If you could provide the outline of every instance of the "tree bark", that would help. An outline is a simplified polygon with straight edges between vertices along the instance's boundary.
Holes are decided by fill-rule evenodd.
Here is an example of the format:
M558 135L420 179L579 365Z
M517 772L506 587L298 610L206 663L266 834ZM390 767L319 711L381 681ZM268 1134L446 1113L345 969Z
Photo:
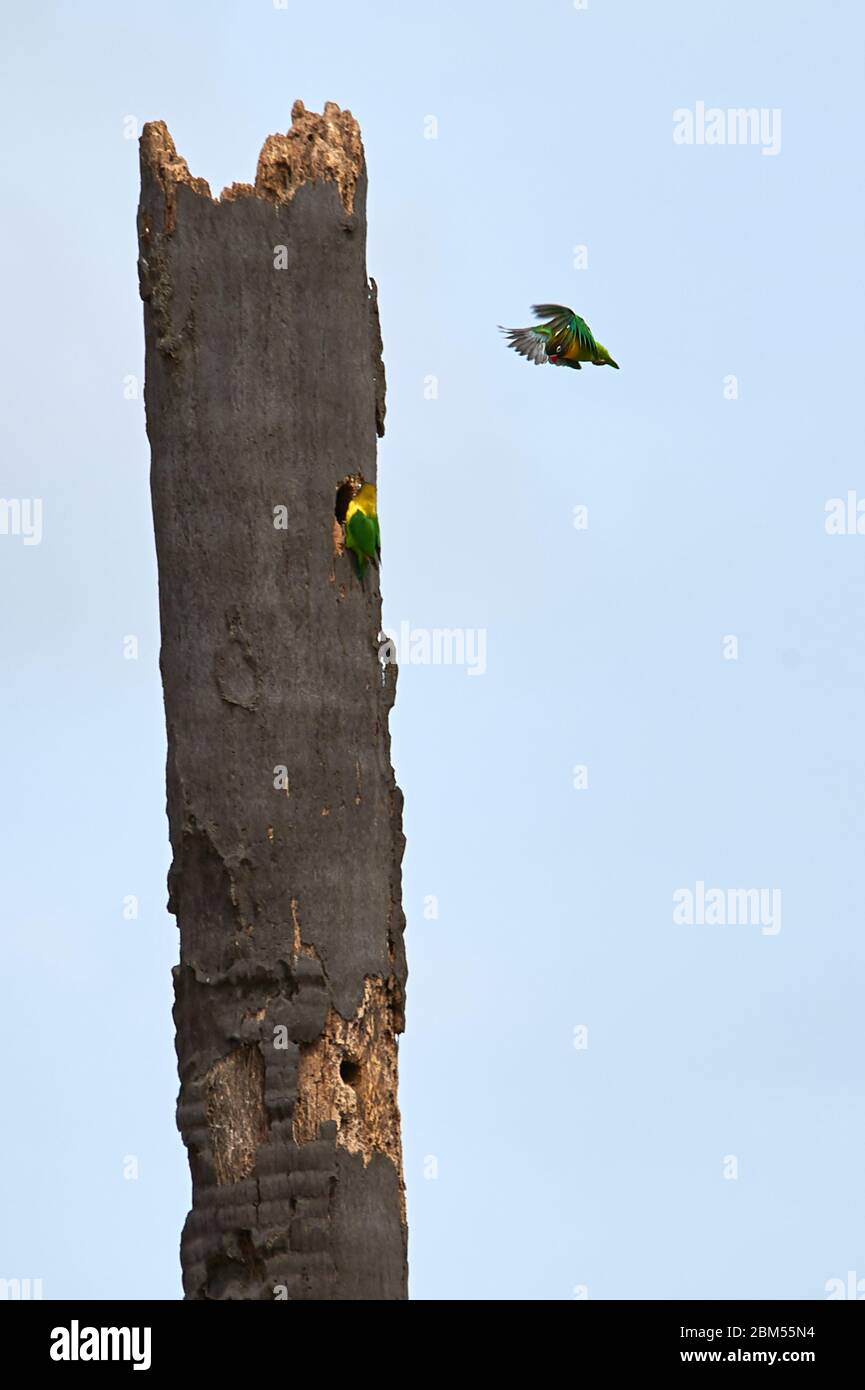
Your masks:
M290 131L264 142L254 185L233 185L214 201L204 180L193 178L162 122L149 123L142 133L138 260L146 339L146 411L159 585L162 675L167 727L167 807L172 851L168 902L181 932L174 1007L180 1084L177 1118L192 1170L192 1205L181 1239L184 1292L189 1299L400 1299L406 1296L406 1233L397 1088L397 1035L402 1029L406 972L401 901L402 799L391 768L388 722L397 670L379 659L381 598L374 569L359 583L335 515L336 491L349 475L376 479L376 435L384 432L384 378L375 290L365 271L365 164L357 122L330 102L321 117L295 103Z

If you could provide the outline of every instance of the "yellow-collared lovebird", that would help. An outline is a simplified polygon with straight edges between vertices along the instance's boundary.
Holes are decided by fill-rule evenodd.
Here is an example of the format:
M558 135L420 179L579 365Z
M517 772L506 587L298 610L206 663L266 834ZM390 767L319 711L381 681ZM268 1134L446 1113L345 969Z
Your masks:
M345 522L345 547L354 553L358 576L362 583L368 561L375 564L380 556L380 530L377 512L377 494L374 484L364 483L348 504Z
M532 327L502 330L508 337L510 347L536 364L550 363L580 370L582 364L605 365L618 369L618 365L612 358L605 347L595 339L584 320L567 307L553 304L532 305L532 311L537 318L544 321Z

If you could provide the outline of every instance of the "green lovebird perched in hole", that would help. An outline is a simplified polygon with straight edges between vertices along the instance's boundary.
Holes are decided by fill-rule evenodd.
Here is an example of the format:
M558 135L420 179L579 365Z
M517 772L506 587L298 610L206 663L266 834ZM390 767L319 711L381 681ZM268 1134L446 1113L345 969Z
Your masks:
M345 546L354 553L358 576L362 583L368 561L376 565L380 555L380 530L377 512L377 494L374 484L364 483L348 504L345 521Z
M549 362L554 365L565 366L580 370L582 362L619 368L604 346L595 339L586 322L567 307L553 304L532 305L532 311L536 317L544 321L532 327L513 329L501 329L508 337L510 346L517 352L538 365Z

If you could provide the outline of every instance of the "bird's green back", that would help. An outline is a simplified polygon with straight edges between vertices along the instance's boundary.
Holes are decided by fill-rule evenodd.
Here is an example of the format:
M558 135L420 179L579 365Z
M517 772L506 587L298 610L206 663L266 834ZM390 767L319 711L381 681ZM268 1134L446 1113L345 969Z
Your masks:
M380 551L380 529L377 515L370 516L358 508L346 521L346 548L354 552L359 579L363 579L367 563L376 558Z
M586 361L592 361L597 355L597 344L586 322L578 315L565 306L552 304L532 305L534 316L547 321L540 325L536 331L542 332L550 345L556 345L561 349L562 355L578 357Z

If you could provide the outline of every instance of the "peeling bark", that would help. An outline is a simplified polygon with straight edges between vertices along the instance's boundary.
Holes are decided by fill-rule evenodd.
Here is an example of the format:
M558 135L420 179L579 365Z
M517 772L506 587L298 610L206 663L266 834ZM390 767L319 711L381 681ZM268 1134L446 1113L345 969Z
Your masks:
M145 315L147 421L160 596L161 660L168 740L169 904L180 930L180 962L174 973L180 1091L177 1114L192 1172L192 1205L180 1243L185 1295L193 1299L403 1299L406 1295L406 1233L397 1090L397 1035L402 1029L406 972L401 901L402 801L391 769L388 718L395 694L396 667L378 661L381 600L374 571L360 587L337 520L337 489L350 477L376 481L376 436L384 431L384 376L375 289L364 268L366 175L360 133L351 113L328 103L320 116L294 104L291 129L264 142L254 184L233 184L215 201L205 180L193 177L162 122L147 124L142 135L139 275Z
M265 1068L261 1049L254 1044L244 1044L233 1052L215 1062L207 1074L207 1126L213 1157L214 1174L218 1184L238 1182L254 1174L256 1152L268 1135L268 1121L265 1100ZM266 1015L266 1010L258 1010L251 1016L257 1019Z
M402 1176L401 1144L396 1096L397 1084L397 1035L399 1020L395 1013L392 995L380 977L364 981L364 995L355 1017L347 1020L330 1008L321 1036L314 1042L301 1045L298 1072L298 1093L293 1122L294 1136L300 1144L316 1137L324 1123L335 1121L337 1143L362 1156L366 1166L376 1152L387 1155Z

